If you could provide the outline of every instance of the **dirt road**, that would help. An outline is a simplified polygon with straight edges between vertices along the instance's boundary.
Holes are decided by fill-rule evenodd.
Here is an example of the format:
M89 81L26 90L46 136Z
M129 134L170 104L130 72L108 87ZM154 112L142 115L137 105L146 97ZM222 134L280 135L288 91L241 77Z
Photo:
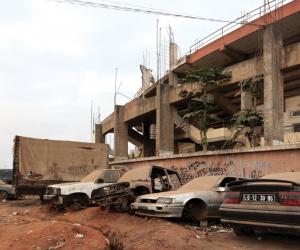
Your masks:
M37 250L52 249L115 249L119 250L124 249L212 249L216 250L233 249L245 250L288 249L299 249L300 239L283 236L265 236L261 238L257 236L249 237L237 237L229 230L223 230L218 228L200 229L196 230L194 227L172 221L160 219L155 219L132 216L125 213L117 213L102 211L98 208L93 207L81 211L60 213L54 211L47 205L42 205L37 200L15 201L0 202L0 250L9 249L33 249Z

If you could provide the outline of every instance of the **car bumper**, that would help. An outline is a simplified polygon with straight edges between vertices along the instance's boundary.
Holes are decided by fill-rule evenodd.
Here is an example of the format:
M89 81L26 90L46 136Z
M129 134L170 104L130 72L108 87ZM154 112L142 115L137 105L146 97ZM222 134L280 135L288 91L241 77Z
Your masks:
M182 216L183 206L182 204L161 204L155 203L151 204L147 203L138 203L136 202L131 204L131 208L133 211L134 209L136 214L146 216L159 217L163 217L167 218L176 217L178 218Z
M48 201L56 205L62 205L64 202L64 200L62 196L54 195L43 195L43 199L44 201Z
M244 225L250 228L263 230L264 231L276 231L285 230L294 231L300 234L300 211L299 207L295 207L275 206L269 208L256 206L252 209L250 206L240 205L221 205L220 212L222 217L221 221L224 223L229 224L233 226L242 226Z

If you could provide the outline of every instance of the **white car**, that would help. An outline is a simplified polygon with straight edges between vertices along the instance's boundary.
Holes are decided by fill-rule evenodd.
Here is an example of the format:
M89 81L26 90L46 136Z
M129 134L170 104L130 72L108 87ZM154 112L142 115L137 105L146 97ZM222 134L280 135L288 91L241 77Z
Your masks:
M193 220L200 221L206 221L206 220L220 217L219 208L223 201L225 191L225 187L229 182L240 180L241 178L233 176L207 176L203 177L195 178L175 191L156 193L139 196L134 203L131 204L131 209L138 215L158 217L172 217L174 218L187 217Z
M121 176L123 172L122 170L112 169L99 169L95 170L85 177L79 182L74 182L57 184L48 186L46 190L46 194L42 198L51 202L58 207L69 207L75 210L83 208L89 206L91 203L91 195L94 190L110 185L117 182Z

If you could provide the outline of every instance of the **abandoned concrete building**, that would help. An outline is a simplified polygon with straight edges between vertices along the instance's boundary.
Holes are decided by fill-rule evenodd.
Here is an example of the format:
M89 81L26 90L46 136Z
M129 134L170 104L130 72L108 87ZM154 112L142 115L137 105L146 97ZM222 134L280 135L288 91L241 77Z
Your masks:
M263 130L261 138L262 146L269 146L289 144L300 142L300 1L282 1L266 10L264 5L220 29L191 46L189 54L181 58L177 57L177 44L170 42L169 47L169 54L170 68L165 75L155 82L151 80L150 70L145 67L141 66L142 76L142 86L135 99L123 105L115 105L113 113L95 126L95 141L103 143L108 133L114 133L114 157L115 161L128 159L128 141L138 148L140 153L137 157L167 157L175 154L190 153L202 150L200 134L200 130L195 125L189 124L182 125L184 119L177 112L188 103L190 99L179 95L183 90L190 91L199 89L199 83L182 83L181 78L190 70L199 68L220 67L231 74L231 80L222 85L211 90L215 107L211 112L217 118L215 122L208 124L207 136L208 150L220 150L225 141L232 137L231 120L234 114L251 107L252 100L249 92L243 91L239 83L243 81L254 77L261 76L263 80L260 96L257 100L257 109L262 111L264 119Z

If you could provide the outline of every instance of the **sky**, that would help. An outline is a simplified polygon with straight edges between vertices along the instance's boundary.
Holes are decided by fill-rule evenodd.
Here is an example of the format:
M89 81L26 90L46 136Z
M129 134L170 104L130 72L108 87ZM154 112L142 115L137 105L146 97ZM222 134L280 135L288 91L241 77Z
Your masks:
M120 92L127 96L132 98L141 86L141 74L138 66L143 63L143 54L147 54L149 67L156 70L156 24L158 18L163 36L167 36L167 29L170 24L174 34L175 42L180 46L181 56L186 54L192 44L224 25L223 23L169 17L80 6L69 5L45 0L0 0L0 168L12 168L12 151L14 135L19 135L31 137L64 140L84 141L91 142L90 112L92 103L95 111L100 109L101 120L113 111L115 71L118 67L118 73L117 84L121 83ZM232 20L253 9L263 4L263 0L212 0L208 1L200 0L154 0L150 1L142 0L117 0L121 3L144 6L170 12L179 12L198 16L228 20ZM119 94L117 98L117 104L124 104L130 100ZM101 2L110 3L111 1L94 0L94 2Z

